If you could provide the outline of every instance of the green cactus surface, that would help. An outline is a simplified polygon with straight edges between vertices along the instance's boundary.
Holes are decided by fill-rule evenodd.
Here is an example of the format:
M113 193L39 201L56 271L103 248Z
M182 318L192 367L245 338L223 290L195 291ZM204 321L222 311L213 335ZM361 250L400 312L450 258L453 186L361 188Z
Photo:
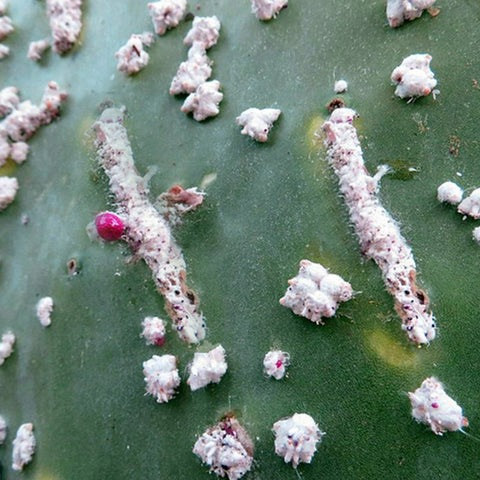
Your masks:
M476 0L438 0L439 16L424 15L394 30L387 25L384 0L294 0L273 20L261 23L250 11L250 0L200 0L188 3L188 11L198 16L216 15L222 23L219 41L207 54L214 61L212 77L220 81L224 95L218 116L201 123L179 111L184 99L167 94L171 80L189 50L182 42L192 23L188 18L149 47L150 64L131 78L116 70L114 54L134 32L153 31L145 0L84 1L81 42L63 57L49 50L38 64L25 58L29 42L50 36L44 1L11 0L7 11L17 29L4 41L12 53L0 63L0 88L17 85L22 99L38 104L47 82L54 79L69 95L59 118L33 135L27 162L18 166L9 161L0 174L18 177L20 188L16 199L0 216L0 334L11 329L17 336L14 352L0 368L0 411L9 426L7 441L0 449L1 480L129 480L214 479L192 450L196 438L228 412L233 412L254 441L254 466L244 479L278 480L298 478L295 471L274 452L273 422L297 412L310 414L326 434L310 464L299 464L298 473L303 479L475 479L480 475L480 443L458 431L439 436L413 420L407 392L416 389L427 376L438 376L471 422L466 432L480 438L480 337L477 326L480 316L480 248L471 237L477 223L436 200L436 188L446 180L455 181L468 192L480 186L480 3ZM188 346L176 336L145 262L127 263L130 253L124 242L104 243L90 240L85 228L98 212L115 208L108 181L96 158L92 128L104 105L126 106L126 126L139 173L155 172L149 181L151 201L174 184L191 187L204 185L205 201L173 230L188 265L188 282L198 295L208 328L206 339L198 346ZM346 78L350 88L340 97L360 115L356 123L369 172L385 162L394 170L381 180L380 201L399 223L417 261L419 284L428 292L438 325L438 337L428 346L419 347L407 341L377 266L362 256L319 133L336 79ZM278 304L303 258L319 262L351 283L357 294L319 327ZM414 53L430 53L440 93L408 103L394 96L389 75L404 57ZM166 353L177 355L182 384L175 398L165 405L146 395L141 362ZM221 343L227 352L228 371L220 383L191 393L185 381L193 354ZM248 107L282 109L265 145L240 134L235 118ZM38 446L32 462L21 474L11 470L12 441L19 425L33 422ZM287 378L277 381L265 377L262 358L273 346L292 355ZM169 324L164 347L147 346L140 336L143 317L157 315ZM34 312L37 301L48 294L55 302L50 328L41 327ZM73 260L79 269L76 275L68 274Z

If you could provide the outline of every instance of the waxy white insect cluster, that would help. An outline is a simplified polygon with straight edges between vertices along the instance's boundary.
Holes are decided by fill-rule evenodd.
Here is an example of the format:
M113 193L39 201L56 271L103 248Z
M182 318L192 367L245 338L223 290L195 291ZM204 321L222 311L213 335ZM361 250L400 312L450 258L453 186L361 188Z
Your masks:
M161 36L165 34L167 30L176 27L184 17L187 3L186 0L160 0L160 1L148 3L147 5L153 24L156 33Z
M141 335L141 336L145 338L147 345L153 345L162 346L164 343L166 331L165 325L162 319L155 317L150 316L145 318L142 324L143 329Z
M288 6L288 0L252 0L251 9L252 13L255 14L258 19L267 21L272 19L276 17L280 11Z
M347 91L348 89L348 84L345 80L341 79L334 82L334 92L337 93L343 93Z
M437 192L437 198L440 202L444 203L448 203L454 205L458 205L462 201L463 195L463 190L460 186L453 182L449 181L443 183L438 187Z
M236 123L244 128L241 131L242 134L247 135L259 142L267 142L269 132L275 122L281 114L281 110L272 108L259 109L257 108L249 108L240 114L236 119Z
M225 349L220 345L206 353L195 353L193 361L189 368L189 375L187 382L192 391L202 388L211 383L219 383L221 379L227 370L227 364L225 358Z
M141 70L147 66L150 58L149 54L145 51L144 47L149 47L154 43L155 39L154 35L148 31L141 34L132 34L126 44L119 49L115 54L115 58L118 60L117 65L117 69L131 75Z
M408 393L412 408L412 416L419 422L428 425L435 434L441 435L447 431L457 431L468 425L468 421L463 415L462 409L457 402L447 395L444 389L443 384L434 377L429 377L422 382L421 386L413 392Z
M316 451L316 444L321 441L321 438L325 433L321 431L315 421L310 415L303 413L300 414L296 413L292 416L278 421L273 425L273 430L275 434L275 453L284 458L285 463L292 463L293 468L297 468L298 464L302 462L307 463L311 462Z
M240 424L236 418L232 416L228 416L214 426L209 428L199 437L194 446L193 453L200 457L203 463L207 464L210 468L210 472L214 472L221 477L228 477L229 480L235 480L239 479L243 476L251 469L253 458L253 443L245 430Z
M13 346L15 342L15 336L12 332L8 332L3 334L1 338L0 347L0 365L2 365L8 357L12 354L13 350Z
M36 308L36 313L38 318L40 322L43 327L47 327L51 325L51 314L53 310L54 303L52 297L43 297L38 301Z
M320 264L312 262L308 260L301 260L298 275L288 281L289 286L284 296L280 299L280 303L286 307L291 308L294 313L307 318L313 322L319 324L323 324L322 318L329 318L334 316L340 303L352 299L353 291L351 285L336 274L330 274L327 269Z
M44 39L36 41L32 41L29 45L27 54L27 58L28 58L34 61L40 61L45 51L50 48L50 43L49 39Z
M110 187L125 225L125 237L133 253L144 260L151 270L157 289L164 296L166 309L173 322L181 339L189 343L199 343L205 336L205 324L203 316L198 307L196 298L186 285L186 265L181 251L175 241L168 221L153 206L149 200L144 179L138 175L134 163L133 156L126 129L123 125L124 110L111 108L104 111L94 127L96 132L96 146L100 163L109 178Z
M279 350L268 351L264 358L263 365L265 374L277 380L281 379L286 375L286 370L290 364L290 356L288 352L284 352Z
M328 160L339 180L340 191L349 210L350 218L360 243L361 250L367 258L373 259L381 269L386 287L395 299L395 308L402 321L402 326L411 341L418 343L428 343L435 338L436 328L433 315L429 308L428 296L416 286L416 265L410 248L401 234L398 225L381 204L377 196L378 182L383 170L373 177L369 175L365 167L361 148L353 122L356 114L352 109L341 108L333 111L329 120L324 123L323 128L326 133L325 143L328 148Z
M71 50L78 41L82 27L82 0L47 0L47 14L50 20L50 24L53 40L53 51L59 54L63 54Z
M14 177L0 176L0 212L6 208L13 202L18 191L19 186L17 178Z
M434 95L439 92L434 89L438 81L434 78L434 74L430 68L430 63L432 59L431 55L427 54L414 54L405 58L400 65L393 70L391 77L392 82L397 86L395 90L395 95L401 98L407 98L412 99L416 97L427 96L433 91Z
M386 14L390 27L395 28L401 26L406 21L413 20L420 17L424 11L432 7L436 0L387 0L387 5Z
M14 28L12 24L11 18L5 15L7 8L7 0L0 0L0 40L5 39L8 35L14 31ZM0 60L4 58L9 55L10 51L9 47L1 43L0 44Z
M177 359L172 355L167 354L162 356L153 355L151 359L143 363L143 371L145 378L147 393L155 397L158 403L165 403L173 398L180 383L180 379L177 367Z
M25 423L20 426L13 442L12 461L12 469L18 471L22 471L25 465L31 462L33 455L35 451L36 443L35 437L33 433L33 423Z
M187 212L195 209L202 204L205 194L205 192L200 191L195 187L185 189L179 185L174 185L167 191L159 195L155 203L155 207L162 212L164 216L173 227L181 223L181 217Z
M190 47L187 61L181 63L176 74L171 83L169 91L170 95L189 94L180 110L185 113L193 113L193 118L198 121L202 121L209 117L219 115L219 104L223 98L223 94L219 91L221 86L218 80L208 81L212 73L211 66L213 62L208 58L206 51L217 43L221 26L217 16L209 17L195 17L191 28L184 39L184 44Z

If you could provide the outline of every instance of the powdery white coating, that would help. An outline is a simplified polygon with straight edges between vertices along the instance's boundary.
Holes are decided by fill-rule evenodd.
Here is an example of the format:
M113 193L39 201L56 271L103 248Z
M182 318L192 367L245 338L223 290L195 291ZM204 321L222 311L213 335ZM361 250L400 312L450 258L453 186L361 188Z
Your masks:
M149 54L144 50L144 46L148 47L153 43L155 38L153 34L149 32L145 32L141 34L132 34L127 43L118 50L114 55L117 60L117 69L130 75L136 73L146 67L149 61Z
M462 214L470 216L475 219L480 219L480 188L476 188L478 189L473 190L469 196L464 199L458 206L457 211Z
M166 332L165 325L162 319L158 317L146 317L142 323L143 330L142 331L141 336L145 338L147 345L155 345L159 346L163 345L165 337Z
M199 437L194 446L193 453L200 457L203 463L207 464L210 468L210 472L213 472L220 477L226 477L230 480L241 479L251 468L253 457L253 443L245 430L233 416L228 416L214 426L209 428Z
M286 373L286 369L290 364L290 357L289 353L278 350L273 350L275 351L270 351L265 355L263 363L264 371L267 375L272 377L278 380L282 379Z
M300 414L295 413L293 416L277 421L273 426L273 430L275 434L275 453L284 458L285 463L292 462L292 467L297 468L298 464L302 462L310 464L316 450L317 443L321 442L321 438L325 433L320 430L314 420L310 415L304 413Z
M300 265L299 274L288 281L289 286L284 296L280 299L280 303L285 306L292 309L295 314L305 317L315 323L323 325L322 317L330 317L334 316L340 303L350 300L353 294L352 286L338 275L330 274L322 265L311 262L308 260L301 260Z
M0 0L0 15L4 15L7 9L8 5L8 4L7 0Z
M11 19L7 16L0 16L0 40L5 38L6 37L11 33L14 31L14 27L13 27Z
M168 220L158 213L148 199L148 192L143 178L139 176L136 170L130 145L123 123L124 114L123 109L106 109L94 126L96 133L96 146L100 163L109 178L110 188L115 198L119 212L124 220L125 230L124 236L134 254L143 259L152 271L157 290L164 296L166 309L175 325L180 338L189 343L199 343L205 336L205 324L203 316L199 310L196 297L186 284L186 265L181 251L174 240Z
M212 81L206 82L200 85L195 92L191 93L185 100L181 108L182 113L193 113L193 118L198 121L202 121L209 117L218 115L219 111L219 104L223 99L223 94L219 90L221 86L219 81L214 80Z
M194 210L202 203L206 192L199 191L196 187L185 189L180 185L173 185L168 191L161 194L157 199L155 206L161 212L171 225L177 225L181 224L181 217L189 211Z
M217 43L221 26L219 19L215 16L207 17L200 17L196 16L193 21L191 28L184 39L184 44L189 46L195 43L202 45L205 50L207 50Z
M337 93L342 93L348 90L348 83L344 80L339 80L335 82L334 87L334 92Z
M365 256L374 260L382 271L384 281L388 291L392 294L395 300L395 308L402 321L402 329L407 331L409 339L417 343L427 343L435 337L436 329L433 315L429 308L428 296L416 286L416 265L410 248L402 236L398 225L381 204L377 196L378 180L385 169L381 170L374 177L370 176L365 168L362 151L355 128L352 124L354 114L353 110L341 108L334 111L329 119L323 126L326 133L326 145L328 149L328 159L338 178L341 193L349 210L350 218L360 243L361 249Z
M158 403L166 403L174 397L176 388L180 385L180 379L177 367L177 359L172 355L166 355L160 356L154 355L151 359L143 363L143 373L145 377L146 387L147 394L153 395Z
M409 392L409 396L412 408L412 415L417 422L423 423L429 426L435 434L440 435L447 431L454 431L461 430L463 426L468 426L468 420L463 416L461 407L450 397L446 393L442 384L434 377L429 377L422 382L421 386L413 392Z
M454 205L458 205L462 201L463 195L463 189L455 183L450 181L448 181L443 183L438 187L437 192L437 197L438 201Z
M170 95L176 95L184 93L192 93L211 76L212 72L211 66L212 62L208 57L202 44L198 43L194 43L188 53L188 60L180 64L176 74L172 80L169 91Z
M18 190L19 186L18 181L15 177L11 177L1 176L0 179L0 212L9 206L14 200Z
M17 432L16 437L13 442L12 463L12 469L18 471L22 471L25 465L31 462L33 455L35 451L36 443L35 437L33 433L33 423L25 423L20 426Z
M43 327L47 327L51 325L51 314L53 310L53 306L54 306L52 298L47 296L40 299L36 306L36 314L40 322Z
M164 35L168 29L176 27L185 15L186 7L187 3L186 0L160 0L160 1L148 3L147 6L154 26L155 32L159 35Z
M190 387L192 391L202 388L211 383L219 383L221 379L227 370L227 364L225 360L225 349L220 345L206 353L195 353L193 361L189 368L189 378L187 379L187 383Z
M61 54L68 52L78 41L82 26L82 11L81 13L82 0L47 0L47 14L49 18L53 41L53 49L56 53Z
M2 445L4 443L7 436L7 425L5 419L0 414L0 445Z
M242 134L247 135L259 142L266 142L268 138L268 134L273 124L281 114L281 110L270 108L263 109L253 108L249 108L243 112L236 119L237 124L244 127L241 132Z
M472 235L473 239L480 245L480 227L477 227L473 230Z
M387 0L387 6L386 13L389 25L393 28L401 26L405 20L412 20L421 16L424 10L432 7L436 0Z
M1 60L8 56L10 52L10 48L9 47L5 45L0 43L0 60Z
M3 334L1 339L0 346L0 365L2 365L8 357L12 354L13 350L13 346L15 342L15 335L10 331L4 334Z
M258 19L263 20L269 20L276 17L280 11L288 6L288 0L252 0L251 10L253 14L255 14Z
M0 116L4 117L13 111L18 105L20 101L18 94L18 89L13 86L3 88L0 92Z
M396 85L395 95L401 98L411 98L429 95L437 84L437 80L434 78L434 74L430 68L430 63L432 59L431 55L427 54L414 54L405 58L400 65L393 70L391 77L392 82Z
M49 39L43 39L36 41L32 41L29 45L27 54L27 58L36 61L40 61L45 51L50 48L50 43Z

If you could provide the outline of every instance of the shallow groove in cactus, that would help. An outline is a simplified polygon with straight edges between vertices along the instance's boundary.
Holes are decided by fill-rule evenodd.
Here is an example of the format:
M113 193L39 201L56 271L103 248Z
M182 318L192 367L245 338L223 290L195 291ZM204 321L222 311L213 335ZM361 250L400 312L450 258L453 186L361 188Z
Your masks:
M145 2L86 2L81 43L63 58L49 51L38 65L25 58L29 42L50 35L43 2L12 0L8 11L17 29L5 42L13 53L0 64L0 86L17 85L23 98L38 102L47 81L54 80L71 94L58 121L39 130L29 142L31 150L26 164L8 169L21 183L16 201L0 214L0 334L11 328L18 338L14 353L0 368L0 412L9 424L9 437L0 450L3 479L103 479L213 478L191 451L198 436L228 411L233 411L254 442L256 463L245 479L293 479L296 473L274 453L272 423L296 412L310 414L326 434L311 464L297 467L304 480L370 478L475 479L479 468L478 444L457 432L438 437L412 419L407 394L429 376L436 375L463 408L473 435L480 436L478 303L480 250L470 237L477 223L436 202L436 187L449 179L468 189L480 186L480 147L477 120L480 106L479 7L477 1L437 0L442 13L433 19L428 14L395 30L388 28L383 0L295 0L271 22L259 22L250 12L250 1L226 2L202 0L188 5L193 14L217 15L223 25L218 44L210 49L214 77L222 83L225 97L218 117L200 124L179 111L183 100L167 95L170 82L188 49L181 42L191 24L185 21L151 46L149 67L131 78L115 71L114 53L132 34L152 29ZM185 255L190 282L199 296L208 327L205 351L221 342L227 353L228 371L219 384L191 393L184 381L175 399L162 406L144 394L142 363L154 354L177 354L182 378L196 349L183 344L171 330L162 348L147 346L140 336L142 319L148 315L166 316L146 265L124 263L130 252L121 243L101 245L90 241L84 229L97 213L113 207L107 180L97 165L90 129L103 102L128 106L126 124L140 175L154 165L159 171L150 181L151 200L177 182L186 187L198 186L206 175L216 174L201 208L189 213L175 233ZM362 258L334 177L327 166L324 149L313 133L327 116L325 106L333 97L333 83L337 78L346 78L350 89L341 97L361 115L357 122L367 167L373 172L382 163L419 166L414 177L393 175L382 178L380 196L414 250L422 285L428 290L440 333L430 347L418 349L406 341L376 265ZM318 262L347 279L359 293L320 328L278 304L302 257ZM429 52L441 95L408 103L393 96L390 74L406 55ZM282 114L262 146L241 134L235 118L246 108L281 108ZM39 448L22 475L11 471L11 442L20 423L33 422ZM265 378L261 362L266 352L276 347L291 354L288 378L278 381ZM42 329L34 313L37 301L48 294L55 302L51 328ZM66 263L74 257L81 267L78 275L68 276ZM31 220L22 225L22 213Z

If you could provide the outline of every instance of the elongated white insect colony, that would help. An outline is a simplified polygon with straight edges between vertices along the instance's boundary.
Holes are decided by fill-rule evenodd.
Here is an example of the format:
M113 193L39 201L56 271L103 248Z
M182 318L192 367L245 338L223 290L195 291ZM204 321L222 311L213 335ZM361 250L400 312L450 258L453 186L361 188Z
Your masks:
M429 297L416 286L416 265L410 248L400 232L399 226L381 204L377 196L378 184L382 171L373 177L369 175L364 165L363 154L353 121L357 113L347 108L341 108L332 112L330 119L324 123L323 128L326 133L326 145L328 149L328 160L339 180L340 191L349 210L350 218L360 243L361 250L366 257L374 260L382 271L384 281L388 291L394 296L395 308L402 321L402 326L411 341L418 343L427 343L435 338L436 328L433 315L429 308Z

